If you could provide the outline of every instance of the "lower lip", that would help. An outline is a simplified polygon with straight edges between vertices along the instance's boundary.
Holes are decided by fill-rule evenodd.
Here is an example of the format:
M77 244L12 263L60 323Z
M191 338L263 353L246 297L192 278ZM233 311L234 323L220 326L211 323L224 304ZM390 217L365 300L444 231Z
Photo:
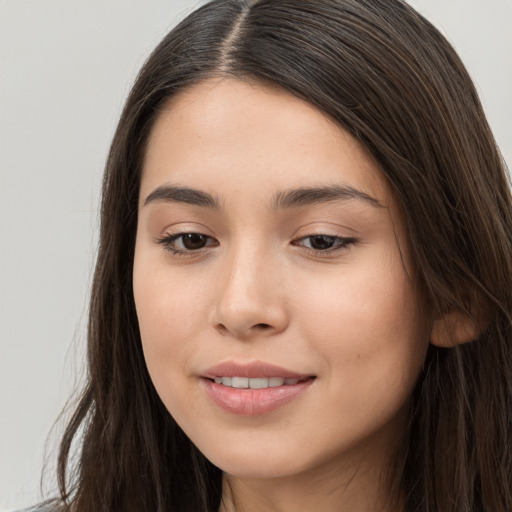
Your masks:
M226 411L237 415L246 416L255 416L269 413L288 403L302 395L309 387L313 383L314 379L308 379L293 385L287 385L258 389L244 389L234 388L218 384L211 380L203 378L201 381L206 392L213 402Z

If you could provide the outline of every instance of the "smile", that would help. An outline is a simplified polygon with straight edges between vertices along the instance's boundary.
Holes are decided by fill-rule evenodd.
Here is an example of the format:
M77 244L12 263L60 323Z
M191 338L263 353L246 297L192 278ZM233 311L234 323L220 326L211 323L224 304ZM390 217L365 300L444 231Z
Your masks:
M228 387L243 389L259 389L279 387L285 385L294 385L300 382L302 379L297 378L269 377L271 378L263 377L250 378L246 377L232 376L234 377L215 377L214 379L215 383Z
M245 362L231 361L225 361L200 372L199 381L207 397L217 406L226 412L241 416L255 416L267 414L280 408L300 397L310 389L318 376L284 368L268 362L254 360Z

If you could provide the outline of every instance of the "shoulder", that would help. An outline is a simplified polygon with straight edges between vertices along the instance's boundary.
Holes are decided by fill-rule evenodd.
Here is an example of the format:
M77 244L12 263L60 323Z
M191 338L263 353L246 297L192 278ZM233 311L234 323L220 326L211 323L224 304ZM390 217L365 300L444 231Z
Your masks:
M57 507L46 505L41 505L37 506L20 510L15 510L10 512L58 512L59 509Z
M10 510L4 512L45 512L44 509L37 507L35 507L30 508L22 509Z

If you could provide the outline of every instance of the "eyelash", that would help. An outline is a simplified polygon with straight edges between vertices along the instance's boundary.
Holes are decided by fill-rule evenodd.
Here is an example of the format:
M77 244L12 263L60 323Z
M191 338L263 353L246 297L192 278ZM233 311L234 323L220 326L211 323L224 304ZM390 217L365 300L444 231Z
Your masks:
M308 235L297 239L291 242L294 245L299 245L298 242L303 241L310 239L317 238L325 238L329 239L333 242L334 246L324 250L301 246L303 250L315 256L330 255L337 252L347 248L351 245L355 245L358 240L355 238L346 237L342 237L334 235L322 234L316 234L314 235Z
M210 244L200 248L196 250L191 250L183 249L176 247L175 243L178 239L182 238L187 235L195 235L204 237L210 241L215 239L202 233L196 232L184 232L166 236L158 239L157 243L161 244L165 250L171 253L176 256L188 256L198 252L206 247L213 246L217 244Z
M176 256L190 256L198 253L203 249L218 245L218 243L211 237L202 233L196 232L183 232L172 235L165 236L157 240L157 243L163 246L165 250ZM345 237L341 237L333 235L321 234L314 234L301 237L292 241L292 245L301 247L306 252L312 255L317 256L329 255L347 248L351 245L354 245L359 241L355 238ZM183 249L176 247L176 241L187 235L195 235L207 238L207 244L195 250L191 249ZM330 239L334 246L323 250L310 247L305 247L298 242L324 237L323 238ZM208 243L208 241L213 241L216 243Z

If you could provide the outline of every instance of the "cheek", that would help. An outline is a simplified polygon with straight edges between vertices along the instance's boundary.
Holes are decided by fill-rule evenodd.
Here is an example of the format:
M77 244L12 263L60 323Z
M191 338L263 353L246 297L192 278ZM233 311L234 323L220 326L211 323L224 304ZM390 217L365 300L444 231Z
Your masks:
M183 369L190 357L196 350L198 336L205 323L204 298L198 291L198 287L181 279L179 272L169 272L169 268L164 264L158 264L136 257L134 268L134 296L144 355L149 372L157 390L165 389L178 371Z
M378 399L379 393L385 389L394 391L398 402L410 393L422 366L428 345L428 338L420 321L416 295L410 282L401 266L395 267L375 264L366 266L357 272L352 270L301 282L301 293L294 293L298 302L299 322L302 331L301 335L311 340L321 358L325 374L332 385L339 389L342 396L357 389L359 398L370 397Z
M195 328L197 328L198 320L197 312L200 306L198 298L191 290L177 291L177 283L168 277L165 281L158 279L146 279L140 285L135 279L134 293L138 319L143 343L158 345L162 349L170 345L170 340L179 339L188 342L193 341Z

